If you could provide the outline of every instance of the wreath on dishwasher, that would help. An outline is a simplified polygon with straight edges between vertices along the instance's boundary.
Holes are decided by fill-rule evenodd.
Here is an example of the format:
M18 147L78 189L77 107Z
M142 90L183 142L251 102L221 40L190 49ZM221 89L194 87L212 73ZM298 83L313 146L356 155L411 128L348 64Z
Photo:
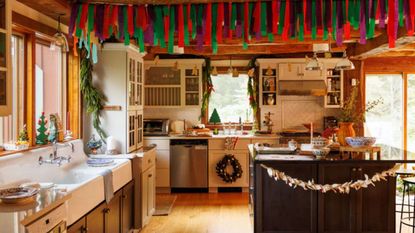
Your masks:
M241 165L234 155L230 154L225 154L225 156L217 163L216 168L216 172L217 174L224 182L229 183L235 182L238 179L242 177L242 173L243 173L241 166ZM228 172L228 165L232 165L233 172L231 173Z

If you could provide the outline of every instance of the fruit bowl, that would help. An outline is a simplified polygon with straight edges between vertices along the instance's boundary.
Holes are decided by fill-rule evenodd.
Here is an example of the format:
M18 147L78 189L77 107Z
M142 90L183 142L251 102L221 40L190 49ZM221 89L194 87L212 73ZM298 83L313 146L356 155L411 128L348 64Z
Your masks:
M349 145L352 147L358 148L359 147L368 147L374 145L376 141L376 138L374 137L346 137L345 139L348 145Z

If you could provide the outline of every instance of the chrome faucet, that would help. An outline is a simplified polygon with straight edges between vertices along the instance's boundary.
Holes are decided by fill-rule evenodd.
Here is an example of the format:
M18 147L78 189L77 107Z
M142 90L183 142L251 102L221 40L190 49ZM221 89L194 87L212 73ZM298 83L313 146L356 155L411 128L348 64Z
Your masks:
M68 163L69 163L71 159L71 155L65 156L58 156L58 154L57 152L59 147L65 147L69 146L71 149L72 154L74 151L74 144L70 142L62 143L53 142L53 154L52 152L49 156L49 159L44 159L42 158L44 157L40 156L38 161L39 163L39 165L41 165L45 163L52 164L56 164L59 166L61 166L63 161L65 161Z

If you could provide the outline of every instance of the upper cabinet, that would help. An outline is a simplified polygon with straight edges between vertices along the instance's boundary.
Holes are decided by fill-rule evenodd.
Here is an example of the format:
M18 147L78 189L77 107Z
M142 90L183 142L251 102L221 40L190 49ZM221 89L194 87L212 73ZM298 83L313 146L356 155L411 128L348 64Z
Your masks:
M278 67L279 73L279 80L324 80L325 76L324 75L324 71L323 70L313 71L309 71L305 70L305 68L306 64L304 63L287 62L285 63L280 63Z
M0 0L0 116L6 116L11 114L12 108L12 97L11 72L10 49L11 27L11 0Z
M202 94L202 71L204 60L202 59L179 59L175 60L168 59L162 60L146 62L145 67L146 67L144 84L145 100L145 107L185 107L200 106Z
M128 76L128 110L138 110L142 109L143 103L143 61L140 55L133 53L128 53L127 57L128 61L127 78Z

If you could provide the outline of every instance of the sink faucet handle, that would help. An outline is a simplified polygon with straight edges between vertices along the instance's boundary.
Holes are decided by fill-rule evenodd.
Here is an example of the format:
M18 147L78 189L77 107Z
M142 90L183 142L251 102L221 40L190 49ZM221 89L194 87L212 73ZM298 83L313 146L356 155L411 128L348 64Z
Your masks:
M44 161L43 162L43 157L41 156L40 155L38 161L39 165L42 165Z

